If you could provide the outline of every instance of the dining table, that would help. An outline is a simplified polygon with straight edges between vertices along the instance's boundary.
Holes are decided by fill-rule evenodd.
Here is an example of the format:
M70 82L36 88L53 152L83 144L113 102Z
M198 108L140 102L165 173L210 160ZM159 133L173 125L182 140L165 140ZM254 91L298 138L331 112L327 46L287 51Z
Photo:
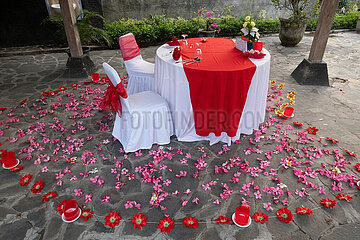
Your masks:
M254 130L258 130L260 124L264 122L270 70L270 52L263 48L264 57L259 59L251 58L245 55L235 47L235 40L227 38L209 38L189 38L184 41L179 40L181 46L170 46L166 44L161 45L156 51L155 60L155 79L154 90L166 100L169 106L174 127L174 133L179 141L191 142L205 140L209 141L211 145L221 141L230 144L240 138L241 134L252 134ZM175 47L180 47L180 58L176 60L172 57Z

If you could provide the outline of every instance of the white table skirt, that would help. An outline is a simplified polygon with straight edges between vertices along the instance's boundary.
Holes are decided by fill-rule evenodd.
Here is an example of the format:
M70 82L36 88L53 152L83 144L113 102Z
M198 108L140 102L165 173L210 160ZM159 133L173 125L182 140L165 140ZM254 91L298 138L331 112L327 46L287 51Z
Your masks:
M166 43L157 49L155 60L155 91L164 98L168 102L172 117L174 126L174 133L177 137L179 141L184 141L188 142L204 140L209 140L211 145L221 141L230 145L232 141L239 139L241 134L252 134L254 130L258 130L260 123L264 122L270 69L270 53L263 48L263 52L267 55L262 59L250 59L257 67L249 89L246 101L240 121L236 136L230 137L224 132L218 137L213 133L205 137L197 135L195 129L193 110L190 97L189 84L187 79L181 62L177 63L174 61L170 52L175 47L169 47Z

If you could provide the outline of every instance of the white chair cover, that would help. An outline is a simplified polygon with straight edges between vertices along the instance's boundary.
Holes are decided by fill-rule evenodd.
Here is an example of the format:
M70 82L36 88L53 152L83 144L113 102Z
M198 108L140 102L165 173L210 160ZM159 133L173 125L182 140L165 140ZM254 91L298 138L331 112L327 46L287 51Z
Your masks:
M154 143L161 144L166 144L170 143L170 137L173 130L173 126L170 112L166 101L159 95L150 91L146 91L130 95L127 99L121 98L122 110L122 115L121 119L117 113L112 134L112 135L122 143L125 152L133 152L142 149L150 149ZM104 71L115 86L120 83L120 79L115 69L113 69L108 63L103 63Z
M145 61L139 53L140 52L136 53L136 49L138 52L138 47L135 38L132 33L127 33L129 34L124 35L119 38L119 44L124 60L125 66L129 76L128 79L127 93L130 95L140 92L145 91L154 91L154 72L155 64Z

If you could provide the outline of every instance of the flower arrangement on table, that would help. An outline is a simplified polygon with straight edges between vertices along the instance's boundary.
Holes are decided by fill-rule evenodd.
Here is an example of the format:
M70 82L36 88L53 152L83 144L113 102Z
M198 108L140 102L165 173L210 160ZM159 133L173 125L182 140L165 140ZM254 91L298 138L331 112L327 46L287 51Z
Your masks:
M198 9L195 13L197 16L198 21L200 27L200 20L202 17L205 21L206 25L205 24L205 29L199 29L199 31L203 30L204 31L214 31L218 33L221 31L219 23L214 22L214 19L217 13L217 9L215 5L211 10L209 10L203 7L203 8Z
M243 27L241 30L241 34L248 43L249 46L253 44L254 42L258 42L260 37L259 30L259 29L255 27L256 23L253 21L251 16L246 16L245 18L245 22L243 23Z

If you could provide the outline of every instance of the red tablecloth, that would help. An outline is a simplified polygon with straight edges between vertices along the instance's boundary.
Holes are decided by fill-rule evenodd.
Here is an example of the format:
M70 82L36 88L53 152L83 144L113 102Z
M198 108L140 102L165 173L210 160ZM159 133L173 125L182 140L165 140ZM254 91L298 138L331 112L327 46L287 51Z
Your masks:
M230 39L216 38L207 38L206 42L199 45L203 53L199 56L201 59L200 63L183 64L184 70L189 83L191 101L193 109L196 133L201 136L207 136L211 133L215 133L216 136L220 136L221 132L225 132L231 137L235 136L237 131L251 81L257 67L247 58L241 55L240 51L234 47L234 41ZM195 49L197 48L196 42L200 42L200 38L188 39L188 47L182 47L181 54L183 60L196 57ZM192 43L194 48L188 48Z

